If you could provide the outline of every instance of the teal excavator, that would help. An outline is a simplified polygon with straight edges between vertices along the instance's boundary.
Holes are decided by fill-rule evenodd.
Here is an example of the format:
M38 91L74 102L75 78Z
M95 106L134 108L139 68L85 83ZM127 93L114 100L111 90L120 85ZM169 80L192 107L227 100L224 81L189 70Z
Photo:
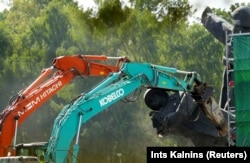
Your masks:
M65 106L56 119L53 128L50 139L48 143L45 158L46 162L51 162L62 163L67 162L67 157L70 152L70 147L73 139L75 138L75 142L71 151L73 151L72 162L77 162L77 156L79 149L78 140L79 142L80 127L90 119L107 108L130 95L139 89L145 88L144 100L147 106L153 110L155 115L162 107L166 106L169 101L170 97L178 93L180 98L179 102L176 106L176 110L180 110L178 116L179 117L192 117L194 116L199 119L198 113L194 115L198 108L209 120L213 124L214 128L212 133L216 133L212 136L224 137L228 132L227 123L223 111L218 106L212 96L213 94L213 88L203 81L198 73L178 70L174 68L165 67L146 63L139 63L130 62L126 63L123 62L119 72L112 73L103 81L87 93L81 95L73 102ZM166 125L167 121L171 119L171 116L163 118L157 118L152 115L154 120L158 121L158 125L155 125L158 134L164 135L164 131L161 127ZM188 110L185 114L182 110L185 105ZM173 74L179 75L184 75L181 79L174 76ZM202 126L205 131L207 126Z

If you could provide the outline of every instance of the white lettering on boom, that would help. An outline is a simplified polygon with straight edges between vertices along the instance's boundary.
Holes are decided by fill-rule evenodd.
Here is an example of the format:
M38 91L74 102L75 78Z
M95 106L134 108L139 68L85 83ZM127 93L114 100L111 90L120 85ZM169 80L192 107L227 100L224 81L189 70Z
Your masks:
M99 100L100 106L102 107L106 105L114 100L115 100L120 97L124 95L124 89L119 89L111 93L105 97L103 97L103 98Z

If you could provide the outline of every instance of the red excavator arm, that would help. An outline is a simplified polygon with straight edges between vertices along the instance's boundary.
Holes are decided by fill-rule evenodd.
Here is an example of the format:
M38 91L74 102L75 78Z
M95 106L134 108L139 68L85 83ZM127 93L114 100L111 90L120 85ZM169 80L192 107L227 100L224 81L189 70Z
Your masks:
M21 91L15 96L10 99L9 104L2 112L0 116L0 157L10 155L14 155L12 150L11 152L12 140L14 147L16 144L16 135L18 126L20 126L27 117L28 117L60 90L63 87L72 81L75 77L86 76L108 76L112 72L117 72L122 62L128 62L128 59L125 57L110 57L102 55L74 55L72 56L62 56L54 59L52 67L44 69L41 73L39 77L27 88ZM109 60L116 60L114 65L103 63L103 62Z

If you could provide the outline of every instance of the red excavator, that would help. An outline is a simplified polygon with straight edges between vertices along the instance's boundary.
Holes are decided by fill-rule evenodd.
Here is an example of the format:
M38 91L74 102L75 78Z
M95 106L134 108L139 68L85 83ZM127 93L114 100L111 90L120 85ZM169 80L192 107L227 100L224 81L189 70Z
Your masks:
M62 56L55 58L53 62L51 67L43 69L39 77L28 87L18 92L18 94L12 97L9 102L8 106L3 110L0 116L0 157L9 156L15 156L15 148L16 142L17 130L20 125L34 112L43 104L47 101L54 95L62 88L66 85L70 83L73 79L77 77L92 76L108 76L111 72L115 72L119 71L119 69L123 62L128 62L129 60L125 57L110 57L103 55L78 55L77 54L70 56Z

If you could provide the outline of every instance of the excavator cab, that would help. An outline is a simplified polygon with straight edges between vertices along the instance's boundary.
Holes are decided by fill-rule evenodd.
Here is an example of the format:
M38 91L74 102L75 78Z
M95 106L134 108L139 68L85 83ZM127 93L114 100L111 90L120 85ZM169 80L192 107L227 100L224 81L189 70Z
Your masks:
M35 157L41 162L45 161L44 160L45 154L47 147L47 142L35 142L33 143L25 143L17 144L16 147L16 156L31 156Z

